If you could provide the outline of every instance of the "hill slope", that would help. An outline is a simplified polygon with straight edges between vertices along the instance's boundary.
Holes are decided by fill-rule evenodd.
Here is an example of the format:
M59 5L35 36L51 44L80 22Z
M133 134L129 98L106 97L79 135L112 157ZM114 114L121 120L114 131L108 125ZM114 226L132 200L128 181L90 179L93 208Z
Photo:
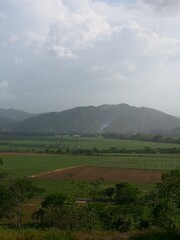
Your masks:
M175 117L153 109L143 107L141 108L130 106L126 104L121 104L117 105L104 105L96 107L92 106L84 107L79 107L57 113L58 112L53 112L39 115L39 116L27 119L14 125L14 132L25 133L81 133L94 133L107 132L130 133L141 133L150 132L155 129L161 130L165 131L176 127L180 127L180 119Z
M10 119L5 117L0 116L0 128L2 128L6 126L7 124L11 124L14 122Z
M0 116L11 120L12 121L17 122L22 121L30 117L36 116L34 114L28 113L20 110L12 109L4 109L0 108Z

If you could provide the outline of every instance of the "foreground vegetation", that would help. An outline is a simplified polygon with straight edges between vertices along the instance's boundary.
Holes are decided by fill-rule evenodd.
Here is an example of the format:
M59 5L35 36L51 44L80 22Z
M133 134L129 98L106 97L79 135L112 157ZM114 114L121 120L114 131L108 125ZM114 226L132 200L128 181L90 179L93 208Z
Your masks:
M53 230L46 230L26 229L21 231L17 230L10 229L4 228L0 228L0 239L3 240L163 240L179 240L179 236L178 233L167 232L165 231L160 230L154 231L156 230L148 231L140 231L128 233L108 232L92 232L87 233L83 232L71 233L66 233L60 232Z
M16 139L15 142L10 144L19 144L20 148L16 149L15 145L10 150L11 153L1 153L0 158L0 216L2 228L0 230L0 239L45 240L79 240L102 239L113 240L128 239L132 240L141 239L179 239L180 223L179 211L180 209L180 155L176 153L163 154L157 151L156 145L152 148L154 153L149 152L149 146L146 146L147 142L140 146L143 142L134 141L122 142L118 140L105 140L100 137L98 148L94 148L94 143L97 146L98 137L93 144L89 138L83 143L83 140L78 138L81 146L77 145L74 147L61 146L61 151L53 149L50 145L50 141L61 141L58 139L48 139L48 143L42 141L41 155L36 150L30 151L29 144L33 144L37 147L37 143L26 139L23 144L22 140ZM76 166L85 165L107 167L135 169L158 170L164 172L162 176L162 182L156 184L144 183L140 183L112 182L101 179L94 181L71 180L71 176L66 180L29 179L27 177L48 171ZM126 144L126 149L143 150L142 153L120 153L123 144ZM170 144L160 145L163 143L153 143L158 145L159 149L169 149ZM3 152L8 145L4 143L0 142L0 148ZM17 153L16 150L20 151L21 146L23 149L23 153ZM72 143L69 137L67 140L68 144ZM87 144L86 148L82 148L83 144ZM116 143L116 147L111 146ZM100 150L100 146L104 145Z
M178 233L174 233L161 230L142 231L138 231L129 233L107 232L92 232L86 233L88 232L66 233L60 232L53 230L47 230L25 229L20 231L18 230L4 228L0 228L0 239L3 240L163 240L179 240L179 235Z
M55 229L59 231L74 233L78 232L111 231L126 232L144 229L158 228L164 230L170 231L177 234L180 229L180 221L179 217L180 203L180 170L172 170L171 172L162 175L162 182L156 185L156 188L148 193L144 194L138 189L133 187L127 183L123 182L117 184L112 188L105 188L101 194L97 194L99 191L95 182L91 191L91 198L90 198L82 203L76 201L76 199L70 195L66 195L58 193L49 195L42 200L40 208L32 214L33 224L36 229ZM7 219L10 226L15 226L20 229L24 228L22 219L23 215L23 204L35 196L40 194L43 190L34 186L30 180L26 179L13 179L15 180L2 182L0 186L0 218L3 220ZM62 239L60 238L53 238L51 239Z

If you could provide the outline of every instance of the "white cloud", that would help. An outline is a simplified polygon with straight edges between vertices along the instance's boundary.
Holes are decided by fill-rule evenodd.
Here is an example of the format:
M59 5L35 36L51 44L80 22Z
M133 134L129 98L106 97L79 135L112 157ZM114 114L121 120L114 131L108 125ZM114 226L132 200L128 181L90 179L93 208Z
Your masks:
M21 65L23 62L23 58L21 57L15 57L14 62L16 63L14 64Z
M19 41L20 38L16 35L12 34L9 38L8 40L10 43L14 43L18 41Z
M23 94L25 97L29 97L31 95L27 92L23 92L25 93Z
M81 9L76 12L71 11L65 17L65 19L60 19L55 23L51 25L48 37L48 44L51 47L59 45L63 47L68 48L75 52L79 49L91 48L96 41L105 39L109 39L112 35L118 29L115 27L111 27L104 17L97 14L90 9L88 10Z
M117 82L121 81L120 82L126 78L122 75L121 71L113 71L109 70L109 72L107 73L109 73L107 77L105 78L109 81L119 81Z
M27 39L27 45L28 47L32 47L38 49L43 47L45 43L45 37L41 34L36 32L28 31L25 34L25 35Z
M5 12L4 10L1 6L0 11L0 23L5 22L7 18L6 10Z
M93 1L85 0L79 2L74 1L48 0L28 0L24 1L20 0L14 0L14 3L21 5L28 15L32 15L36 19L38 24L35 27L40 29L38 31L26 30L27 45L39 48L43 46L52 52L57 52L61 54L55 54L59 57L63 57L67 55L71 58L76 55L79 49L87 49L93 47L96 42L100 40L106 40L110 39L113 34L118 31L118 26L111 26L106 17L99 14L93 9ZM37 26L41 23L41 28Z
M100 70L100 72L105 70L106 69L105 66L101 65L94 65L96 66L92 66L92 67L88 69L88 72L99 72Z
M163 36L158 33L154 31L143 27L138 23L135 21L130 21L129 25L129 29L130 29L136 34L138 38L144 41L146 48L147 49L143 49L149 53L162 54L169 55L174 54L176 55L180 50L180 40L175 38L164 36Z
M101 65L95 65L88 69L88 72L90 72L96 76L97 78L98 76L98 81L103 82L105 81L112 82L112 85L114 81L120 82L125 79L125 77L122 72L124 72L121 70L121 66L115 68L113 67Z
M60 58L69 59L74 59L78 57L72 53L72 51L62 46L58 45L53 45L55 46L50 47L47 49L50 54L53 55L54 55Z
M0 20L4 19L3 18L3 15L1 11L0 12Z
M126 68L127 72L135 72L137 70L137 66L134 64L130 62L127 62L125 65L125 70Z
M4 100L12 99L16 99L16 96L9 93L8 91L9 85L7 81L2 81L4 82L0 82L0 99L6 99Z

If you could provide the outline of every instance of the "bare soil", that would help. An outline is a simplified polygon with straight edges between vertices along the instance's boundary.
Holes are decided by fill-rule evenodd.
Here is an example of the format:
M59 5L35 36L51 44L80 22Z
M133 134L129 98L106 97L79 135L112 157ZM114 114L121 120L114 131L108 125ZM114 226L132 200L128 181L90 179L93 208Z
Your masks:
M145 170L133 169L124 169L118 168L104 167L90 166L86 165L82 165L82 166L67 168L62 169L58 169L54 171L41 173L37 175L32 176L30 177L42 179L58 180L62 179L83 180L97 180L101 178L108 181L125 181L129 182L154 183L159 182L161 181L161 177L162 171Z

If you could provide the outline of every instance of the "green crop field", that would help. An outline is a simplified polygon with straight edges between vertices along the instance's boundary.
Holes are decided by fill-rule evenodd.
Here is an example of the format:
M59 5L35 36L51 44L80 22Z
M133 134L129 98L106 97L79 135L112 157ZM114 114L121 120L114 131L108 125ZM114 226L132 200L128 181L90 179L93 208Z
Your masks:
M126 149L142 149L148 147L153 149L164 148L180 148L180 144L150 142L131 140L112 139L108 138L98 137L69 137L65 136L61 137L16 137L12 136L4 137L0 136L0 151L23 151L27 150L32 151L43 151L47 149L54 150L70 148L76 149L79 148L83 148L90 149L97 148L101 150L104 149L116 148L121 149L125 148Z
M80 148L93 149L91 148L106 149L115 148L120 149L124 148L129 149L142 149L146 147L149 147L153 149L164 148L179 148L180 145L176 144L161 143L125 140L119 140L100 137L56 137L15 137L13 136L5 137L0 136L0 157L3 161L3 164L0 169L8 172L11 177L26 177L53 170L77 166L84 165L120 168L141 169L158 170L165 171L174 169L180 167L180 154L120 154L106 154L97 156L77 155L68 155L62 154L58 155L52 154L41 154L31 153L31 151L35 152L38 151L43 152L47 149L58 150L59 148L63 149L70 148ZM66 192L78 192L71 180L33 180L37 185L46 189L48 193L57 191ZM153 184L149 183L138 183L137 185L142 189L152 188ZM110 186L115 183L105 181L103 183L103 187ZM15 153L4 153L11 151ZM80 183L76 179L76 184ZM28 154L22 153L28 151Z
M112 156L108 155L102 156L93 156L61 155L29 154L0 154L0 158L3 159L3 164L0 168L8 172L13 177L25 177L48 171L87 164L87 165L96 166L115 167L120 168L143 169L160 170L164 171L174 169L180 167L180 155L160 154L146 154L142 155L132 154L126 154L119 156ZM59 192L68 192L66 193L78 192L71 180L33 180L37 185L46 189L46 193ZM135 184L142 189L147 189L152 188L153 184L140 184ZM105 181L107 182L103 182L103 187L111 186L115 182L109 182ZM75 181L77 185L79 181Z
M126 154L118 156L113 156L109 155L99 156L65 155L60 155L30 154L32 155L24 154L0 154L0 158L2 158L4 163L1 167L1 169L5 170L15 176L28 176L47 171L75 166L84 165L84 164L96 166L110 167L129 168L140 169L163 170L169 170L174 169L180 167L180 155L176 154L172 155L166 154L147 154L142 155L132 154Z

